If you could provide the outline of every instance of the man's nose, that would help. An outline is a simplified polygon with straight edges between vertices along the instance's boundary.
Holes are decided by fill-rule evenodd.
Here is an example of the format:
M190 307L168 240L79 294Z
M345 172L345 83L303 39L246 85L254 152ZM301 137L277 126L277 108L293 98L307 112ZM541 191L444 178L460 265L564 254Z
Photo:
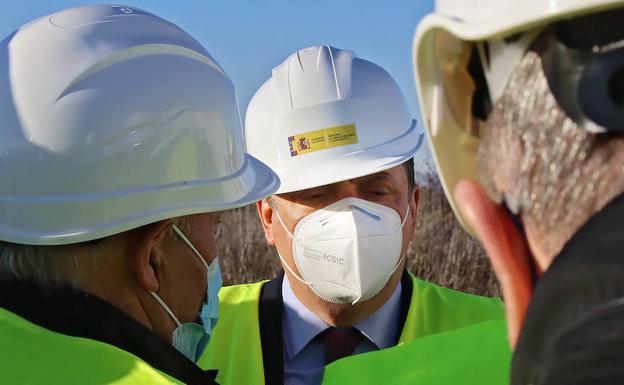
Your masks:
M336 191L335 201L339 201L339 200L352 197L357 198L364 199L363 195L357 184L350 181L343 181L338 184Z

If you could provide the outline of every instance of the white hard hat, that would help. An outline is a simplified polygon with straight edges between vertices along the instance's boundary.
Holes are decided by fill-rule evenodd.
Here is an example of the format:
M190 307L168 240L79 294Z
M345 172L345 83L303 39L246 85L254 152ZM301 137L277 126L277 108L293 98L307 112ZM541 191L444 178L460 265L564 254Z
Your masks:
M0 43L0 240L16 243L39 245L68 244L96 239L167 218L243 206L273 193L280 182L269 168L245 153L236 98L231 80L202 46L180 28L147 12L128 7L97 5L70 9L37 19L16 31Z
M478 179L477 166L477 154L480 132L483 128L482 122L476 122L472 115L472 100L475 84L468 70L470 56L475 46L481 60L484 74L492 101L496 101L504 89L511 73L543 26L553 22L624 6L624 1L620 0L436 0L436 10L420 22L416 31L413 44L413 62L418 95L425 128L445 192L457 217L467 230L472 233L457 209L453 193L456 184L462 179ZM486 59L481 41L488 41Z
M248 108L245 121L245 138L248 151L271 167L279 176L282 183L278 193L291 192L333 183L379 172L404 163L414 155L423 139L417 128L398 85L386 71L372 62L355 57L353 52L326 46L319 46L299 50L274 69L271 78L263 84L253 97Z

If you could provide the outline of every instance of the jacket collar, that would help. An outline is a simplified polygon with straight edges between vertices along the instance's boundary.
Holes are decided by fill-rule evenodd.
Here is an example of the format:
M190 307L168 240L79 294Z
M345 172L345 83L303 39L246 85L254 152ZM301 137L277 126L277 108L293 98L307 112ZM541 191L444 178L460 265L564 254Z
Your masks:
M93 339L117 347L138 357L153 367L187 384L215 384L216 371L203 371L160 337L126 314L109 303L91 294L66 286L43 289L32 283L17 281L0 281L0 307L12 312L33 323L52 331L72 336Z

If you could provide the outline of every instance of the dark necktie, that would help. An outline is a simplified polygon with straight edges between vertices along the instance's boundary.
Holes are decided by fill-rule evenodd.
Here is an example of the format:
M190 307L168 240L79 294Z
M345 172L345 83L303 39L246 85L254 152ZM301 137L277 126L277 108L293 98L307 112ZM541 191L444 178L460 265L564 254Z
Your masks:
M350 327L344 328L330 327L324 331L322 338L325 348L325 365L326 365L338 359L351 355L362 339L362 334L356 328Z

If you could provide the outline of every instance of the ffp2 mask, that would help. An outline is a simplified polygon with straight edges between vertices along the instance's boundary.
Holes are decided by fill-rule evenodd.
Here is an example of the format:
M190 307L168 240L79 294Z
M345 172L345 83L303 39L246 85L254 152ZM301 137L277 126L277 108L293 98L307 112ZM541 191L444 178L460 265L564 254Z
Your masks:
M395 210L386 206L357 198L350 197L343 199L310 214L300 220L292 233L287 228L277 210L273 207L281 224L292 239L292 254L301 277L293 271L286 261L280 256L285 267L297 278L309 286L313 292L326 301L340 304L355 303L367 300L376 295L386 284L388 280L401 263L402 239L402 229L409 212L409 205L403 221Z

